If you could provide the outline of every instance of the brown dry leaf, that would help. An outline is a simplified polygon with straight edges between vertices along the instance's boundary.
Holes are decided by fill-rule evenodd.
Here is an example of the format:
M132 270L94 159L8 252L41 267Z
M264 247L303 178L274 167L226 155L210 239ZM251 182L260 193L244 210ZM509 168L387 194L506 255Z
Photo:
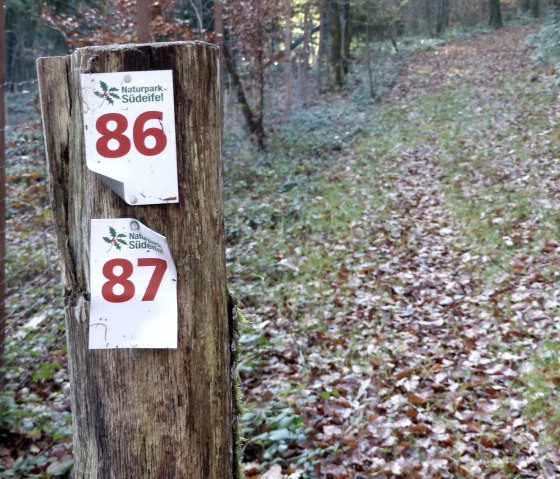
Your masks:
M407 399L411 404L416 405L425 405L427 401L421 396L417 394L411 393L407 395Z

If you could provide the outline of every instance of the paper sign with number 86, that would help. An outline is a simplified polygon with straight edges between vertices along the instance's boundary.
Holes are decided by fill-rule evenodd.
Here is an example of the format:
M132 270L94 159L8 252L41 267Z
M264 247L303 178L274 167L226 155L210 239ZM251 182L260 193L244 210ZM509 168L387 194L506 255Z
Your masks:
M178 187L173 83L171 70L154 71L84 74L80 76L81 82L86 164L89 169L101 175L101 179L130 205L141 205L179 202Z
M177 322L176 269L171 257L165 237L161 236L134 219L94 219L91 223L90 284L91 290L90 321L90 349L121 348L177 348Z

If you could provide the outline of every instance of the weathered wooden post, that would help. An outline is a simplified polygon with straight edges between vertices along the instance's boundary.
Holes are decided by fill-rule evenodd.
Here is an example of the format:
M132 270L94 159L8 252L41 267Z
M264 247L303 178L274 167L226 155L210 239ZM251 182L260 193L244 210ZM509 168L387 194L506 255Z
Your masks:
M228 479L234 477L236 458L232 396L232 329L226 282L220 154L220 124L217 47L200 42L167 43L83 48L66 57L39 58L37 64L54 211L65 286L68 354L73 410L75 470L77 478L116 479ZM179 202L150 205L135 205L136 198L124 201L96 174L87 168L85 158L83 108L80 74L172 70L174 102ZM166 237L170 253L176 267L178 334L176 349L143 349L131 335L130 348L111 346L106 332L107 349L88 349L88 338L92 325L89 315L93 292L90 283L90 230L93 219L118 219L122 222L133 217L130 228L146 227ZM127 288L135 291L132 262L121 258L108 261L103 270L106 280L102 292L128 323L135 320L133 309L128 308ZM156 159L153 142L163 135L147 120L154 120L153 110L139 127L134 123L134 140L117 137L129 135L113 123L85 125L117 139L104 147L113 158L121 154L121 147L137 148ZM105 248L120 255L113 247L122 236L112 228ZM158 266L153 264L156 246L140 245L147 249L147 266L155 266L153 283ZM106 100L111 87L99 81L99 102ZM147 286L142 302L153 300L158 288ZM129 273L115 263L107 270L110 261L131 263ZM122 100L124 89L113 89ZM137 132L145 143L137 146ZM103 240L91 237L92 244Z

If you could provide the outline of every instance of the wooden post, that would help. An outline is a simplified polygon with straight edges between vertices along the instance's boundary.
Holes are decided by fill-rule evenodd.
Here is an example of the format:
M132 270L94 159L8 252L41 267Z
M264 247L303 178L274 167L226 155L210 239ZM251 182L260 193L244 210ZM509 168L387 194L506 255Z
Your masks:
M200 42L171 43L83 48L66 57L39 58L37 62L43 118L55 216L66 294L66 313L69 365L73 410L75 470L79 479L174 479L231 479L234 475L236 456L233 434L235 424L232 403L232 329L227 296L223 226L218 70L218 47ZM180 204L133 207L126 204L85 167L82 110L79 88L79 73L160 70L173 69ZM164 350L136 349L88 350L89 274L89 231L91 218L118 218L132 217L166 237L177 268L179 326L178 349Z

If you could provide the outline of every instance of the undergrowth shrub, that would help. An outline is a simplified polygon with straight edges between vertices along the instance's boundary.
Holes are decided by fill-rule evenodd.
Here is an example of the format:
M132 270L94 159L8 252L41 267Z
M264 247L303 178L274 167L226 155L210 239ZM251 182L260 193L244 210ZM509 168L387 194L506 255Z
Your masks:
M535 62L549 66L554 67L558 73L560 69L560 20L554 12L551 19L536 33L528 37L527 43L535 49L531 57Z

